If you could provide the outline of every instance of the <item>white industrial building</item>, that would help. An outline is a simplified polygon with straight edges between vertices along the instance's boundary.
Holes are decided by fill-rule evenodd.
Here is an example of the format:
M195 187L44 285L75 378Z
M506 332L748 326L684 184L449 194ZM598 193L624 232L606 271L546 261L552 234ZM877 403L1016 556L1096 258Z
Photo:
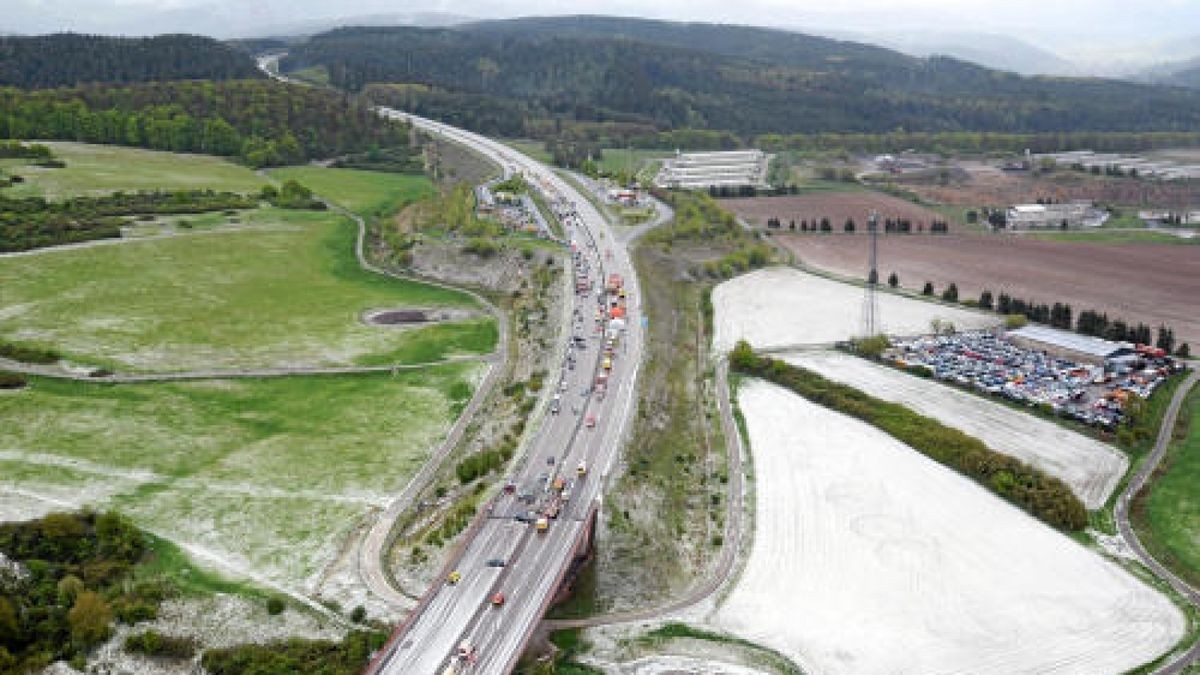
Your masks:
M760 150L743 150L739 151L680 153L673 158L665 160L655 182L660 188L705 189L712 187L761 187L766 185L768 156Z
M1065 220L1068 227L1095 227L1103 223L1107 215L1104 210L1097 208L1089 201L1073 201L1064 203L1015 205L1009 208L1006 214L1007 224L1010 229L1031 229L1060 228Z

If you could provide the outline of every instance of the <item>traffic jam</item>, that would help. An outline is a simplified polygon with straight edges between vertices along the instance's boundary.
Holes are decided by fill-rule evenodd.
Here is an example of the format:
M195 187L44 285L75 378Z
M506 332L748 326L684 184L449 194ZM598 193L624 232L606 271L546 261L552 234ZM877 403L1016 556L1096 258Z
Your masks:
M579 433L593 434L601 423L601 415L596 409L605 399L626 326L629 295L621 275L610 274L596 285L591 262L579 243L573 240L568 243L572 257L575 300L571 320L571 327L557 387L549 403L549 413L554 417L570 414L578 418L572 439ZM491 511L505 498L513 500L515 511L511 517L517 522L527 525L538 535L544 535L564 512L581 482L587 478L589 470L585 459L575 463L573 467L559 466L570 454L572 447L565 447L562 460L551 454L545 458L544 468L530 481L522 483L518 478L507 479L500 497L486 507ZM451 657L442 675L456 675L469 669L477 660L476 648L464 639ZM559 221L569 228L583 228L574 209L557 200L554 204ZM570 383L575 370L594 367L594 375L582 380L584 384L575 397ZM487 600L494 609L501 609L508 599L503 590L496 590ZM445 584L455 587L463 580L463 573L456 569L447 574ZM504 569L510 562L498 557L486 560L485 567ZM593 343L602 351L598 356L590 350ZM605 250L606 261L612 259L611 251ZM575 377L576 387L582 378Z

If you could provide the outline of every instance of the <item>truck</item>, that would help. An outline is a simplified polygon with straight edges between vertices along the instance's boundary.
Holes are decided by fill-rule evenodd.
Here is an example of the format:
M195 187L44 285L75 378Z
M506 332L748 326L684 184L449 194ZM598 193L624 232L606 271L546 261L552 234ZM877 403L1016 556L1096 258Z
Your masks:
M623 280L620 274L609 274L606 285L606 291L610 294L614 295L619 293L623 286Z
M543 533L547 531L549 527L549 519L545 517L541 517L536 520L535 526L537 533Z
M587 470L586 463L581 461L577 468L577 475L581 477L585 476L587 474Z

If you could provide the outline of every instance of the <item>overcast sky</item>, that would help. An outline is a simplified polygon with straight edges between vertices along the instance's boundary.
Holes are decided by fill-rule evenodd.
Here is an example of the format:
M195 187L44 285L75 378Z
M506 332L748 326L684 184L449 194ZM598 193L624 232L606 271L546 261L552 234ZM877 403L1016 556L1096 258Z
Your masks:
M304 25L311 21L386 14L415 15L433 12L480 18L585 13L625 15L680 20L728 22L820 31L878 32L933 31L991 32L1017 37L1072 58L1133 58L1150 53L1157 59L1195 43L1200 33L1200 0L841 0L837 2L802 0L517 0L422 0L89 0L0 0L0 32L32 34L64 30L124 34L194 32L223 37L246 36Z

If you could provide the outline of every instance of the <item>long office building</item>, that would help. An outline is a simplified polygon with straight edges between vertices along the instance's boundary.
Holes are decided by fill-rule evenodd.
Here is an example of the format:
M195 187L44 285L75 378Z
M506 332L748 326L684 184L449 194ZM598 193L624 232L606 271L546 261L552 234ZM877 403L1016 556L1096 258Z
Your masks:
M761 150L743 150L739 151L679 153L673 158L665 160L656 180L658 187L688 189L706 189L712 187L722 187L765 186L768 158Z

